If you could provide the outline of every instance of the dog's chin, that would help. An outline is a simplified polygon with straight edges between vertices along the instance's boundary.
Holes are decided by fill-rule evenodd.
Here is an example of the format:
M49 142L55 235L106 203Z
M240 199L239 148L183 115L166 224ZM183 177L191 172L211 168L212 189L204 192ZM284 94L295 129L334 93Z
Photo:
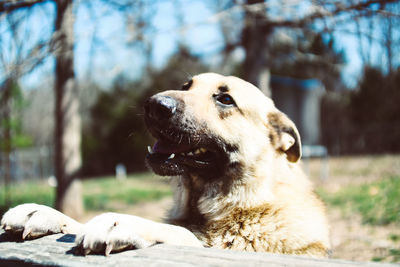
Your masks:
M149 148L149 152L146 157L146 161L148 165L153 171L155 173L162 176L172 176L188 174L196 174L201 176L210 177L217 175L219 173L218 168L221 164L221 155L217 151L201 146L191 147L193 146L182 144L176 144L169 142L158 141L153 148Z
M180 165L169 160L162 155L154 154L149 153L148 155L147 153L146 160L147 164L155 174L162 176L173 176L182 175L186 172L184 166Z

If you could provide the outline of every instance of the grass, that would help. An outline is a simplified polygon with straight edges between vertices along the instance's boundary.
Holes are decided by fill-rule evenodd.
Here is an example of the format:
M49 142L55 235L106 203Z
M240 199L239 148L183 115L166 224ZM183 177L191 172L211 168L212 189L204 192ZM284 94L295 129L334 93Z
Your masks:
M117 180L113 178L108 178L88 180L83 183L84 198L84 202L86 210L100 210L115 211L122 205L130 205L142 202L156 200L160 199L171 194L170 187L162 178L149 174L139 174L124 180Z
M33 202L50 206L52 206L55 198L55 191L49 185L42 182L32 181L22 183L14 184L9 187L9 191L10 199L9 205L6 206L5 199L5 194L4 187L0 187L0 216L9 208L23 203L31 203Z
M332 225L332 233L340 237L340 241L335 249L340 251L333 257L366 261L370 260L382 262L400 262L400 233L398 229L400 224L400 155L384 155L380 156L344 157L333 157L329 159L329 176L327 180L320 180L321 159L310 160L309 164L310 176L318 187L318 192L327 204L327 211L336 220L336 214L345 215L338 219L339 223L350 222L348 227L336 227ZM133 204L160 199L171 194L169 186L164 179L147 173L133 175L122 181L109 177L87 180L83 181L83 197L86 210L91 215L104 211L129 212ZM44 182L27 182L11 185L11 206L28 202L34 202L52 206L54 199L54 189ZM0 218L2 205L4 210L4 190L0 185ZM382 239L390 244L386 247L382 247L381 243ZM363 219L364 225L359 224L359 217ZM337 213L338 209L344 213ZM352 224L356 221L357 225Z
M100 210L107 211L116 211L120 205L129 205L147 201L157 200L167 196L171 195L170 188L165 179L147 173L132 175L125 180L117 180L112 177L108 177L86 180L82 181L83 187L83 198L86 211L96 211ZM43 181L28 181L30 182L19 183L11 185L9 189L11 197L9 206L13 207L19 204L32 202L50 206L54 206L55 193L55 189ZM0 188L0 214L9 208L5 206L4 188Z
M395 234L391 234L389 237L389 239L393 241L394 242L399 242L400 240L400 235Z
M346 208L353 212L358 212L362 217L363 222L374 225L386 225L391 223L400 224L400 176L393 176L366 184L356 185L350 185L341 189L337 192L333 193L329 193L323 189L319 190L320 195L328 205L340 207L346 210Z
M372 174L384 177L387 177L365 184L350 184L341 188L339 191L332 192L325 188L321 187L318 192L325 202L329 205L335 206L349 212L356 212L361 214L364 223L368 223L374 225L383 225L393 223L400 224L400 175L396 173L390 176L385 176L381 170L388 170L390 165L393 166L393 162L388 161L388 157L384 157L376 159L367 157L361 159L365 164L354 164L354 162L348 159L341 161L336 169L341 169L342 173L346 171L351 172L355 165L360 169L377 169L373 165L383 165L375 174L371 171L365 174L367 176ZM122 206L126 206L142 202L161 199L165 196L171 195L170 188L165 179L153 175L149 173L134 174L125 180L117 180L113 177L105 177L83 181L83 198L86 211L118 211ZM9 188L11 196L11 201L10 206L15 206L19 204L33 202L50 206L53 206L55 195L54 188L50 187L46 182L30 181L28 182L14 184ZM0 189L0 215L2 210L6 209L4 199L4 190ZM349 164L345 169L342 164ZM400 158L397 157L392 160L396 161ZM357 175L349 175L350 178Z
M388 255L384 256L378 256L372 257L371 261L380 262L385 260L389 258L391 262L399 262L400 260L400 249L390 249Z

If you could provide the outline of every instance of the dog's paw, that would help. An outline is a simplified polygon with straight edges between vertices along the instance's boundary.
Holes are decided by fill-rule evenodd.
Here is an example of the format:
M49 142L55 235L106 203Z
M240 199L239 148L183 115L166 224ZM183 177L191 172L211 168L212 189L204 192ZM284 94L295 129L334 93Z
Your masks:
M86 255L90 253L103 253L108 256L111 252L116 252L129 249L140 248L145 248L157 242L142 234L148 231L148 227L155 222L134 216L112 213L106 213L95 217L83 226L83 230L78 236L76 240L76 253L79 254Z
M1 221L1 227L8 233L14 234L22 237L22 239L31 239L40 237L46 235L58 233L69 233L72 227L74 227L79 224L65 215L54 209L43 205L33 204L21 204L7 211L4 215Z

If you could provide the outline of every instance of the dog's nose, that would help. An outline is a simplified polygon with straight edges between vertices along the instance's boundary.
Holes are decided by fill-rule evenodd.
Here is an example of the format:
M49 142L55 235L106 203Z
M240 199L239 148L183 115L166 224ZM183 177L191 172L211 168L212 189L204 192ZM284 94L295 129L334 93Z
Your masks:
M177 101L173 98L169 96L157 96L157 95L150 98L149 98L144 107L145 109L145 115L149 117L149 118L157 121L161 121L166 120L173 116L176 111L177 105Z

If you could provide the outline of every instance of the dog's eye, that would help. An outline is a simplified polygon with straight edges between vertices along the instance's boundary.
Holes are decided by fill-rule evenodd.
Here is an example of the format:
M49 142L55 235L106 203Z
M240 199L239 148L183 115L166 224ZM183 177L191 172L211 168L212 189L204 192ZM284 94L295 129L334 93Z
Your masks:
M183 85L181 88L182 91L186 91L189 90L189 89L192 85L193 84L193 80L191 80L189 81L184 84Z
M235 102L233 98L228 94L221 94L216 97L216 100L220 103L224 105L229 106L235 105Z

